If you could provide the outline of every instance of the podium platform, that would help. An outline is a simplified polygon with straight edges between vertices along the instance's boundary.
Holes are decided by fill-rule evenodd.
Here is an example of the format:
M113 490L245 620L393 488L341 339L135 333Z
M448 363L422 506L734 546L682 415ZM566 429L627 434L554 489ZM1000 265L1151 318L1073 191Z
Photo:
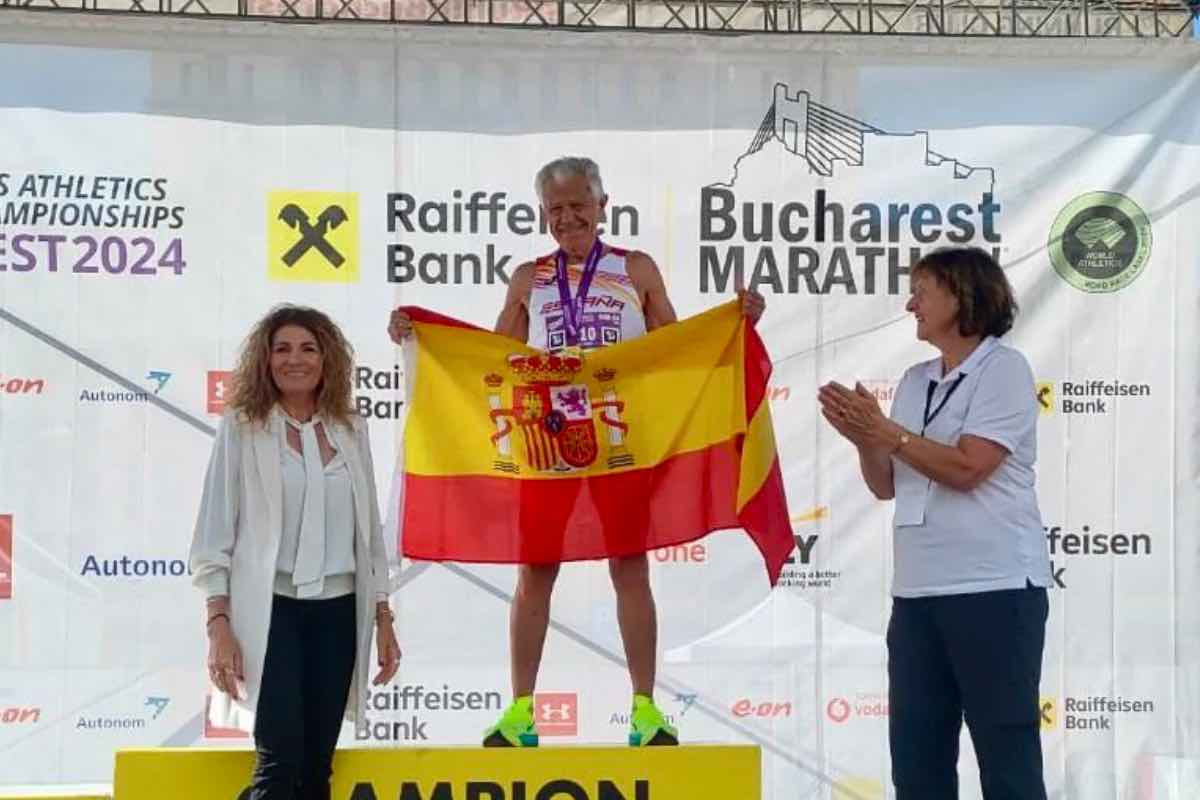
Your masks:
M630 747L560 746L523 749L449 748L339 749L334 762L332 800L761 800L761 754L758 747L738 745L692 745L635 749ZM237 800L246 796L255 754L246 750L159 748L119 750L115 758L114 800Z

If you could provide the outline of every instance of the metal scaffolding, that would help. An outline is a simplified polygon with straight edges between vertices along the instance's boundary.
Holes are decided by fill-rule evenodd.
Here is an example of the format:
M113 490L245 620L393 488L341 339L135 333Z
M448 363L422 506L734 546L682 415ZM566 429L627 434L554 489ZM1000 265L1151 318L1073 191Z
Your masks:
M1200 0L0 0L0 9L49 10L77 13L113 13L285 20L456 25L495 25L536 28L653 30L674 30L713 33L776 33L961 36L982 37L1080 37L1191 38L1195 17L1200 11Z

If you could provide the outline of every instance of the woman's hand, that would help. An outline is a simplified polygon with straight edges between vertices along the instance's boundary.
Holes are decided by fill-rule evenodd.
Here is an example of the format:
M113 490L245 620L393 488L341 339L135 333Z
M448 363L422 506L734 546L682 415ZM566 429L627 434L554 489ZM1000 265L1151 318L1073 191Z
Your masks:
M373 678L373 684L377 686L382 685L390 681L397 672L402 654L392 624L393 616L390 610L384 605L377 610L376 621L376 641L378 657L379 673Z
M857 447L861 447L862 443L856 431L848 425L841 411L840 394L832 387L836 384L829 383L819 388L818 397L822 415L838 433Z
M210 680L218 690L234 698L240 698L239 683L244 683L244 666L241 648L234 635L227 614L223 611L215 618L211 616L208 625L208 668Z
M830 382L820 388L818 398L822 407L822 414L838 432L858 447L891 453L899 443L900 428L884 415L875 397L859 382L853 391L836 382Z

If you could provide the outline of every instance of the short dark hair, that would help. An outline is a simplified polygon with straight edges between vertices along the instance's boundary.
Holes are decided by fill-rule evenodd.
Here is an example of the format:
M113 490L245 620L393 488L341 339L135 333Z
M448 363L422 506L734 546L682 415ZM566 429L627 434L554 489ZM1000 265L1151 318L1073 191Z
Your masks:
M925 255L913 267L911 273L913 277L922 272L932 275L940 285L956 296L959 303L958 322L961 336L1002 336L1010 330L1019 309L1011 286L1003 270L991 254L982 249L973 247L940 248Z

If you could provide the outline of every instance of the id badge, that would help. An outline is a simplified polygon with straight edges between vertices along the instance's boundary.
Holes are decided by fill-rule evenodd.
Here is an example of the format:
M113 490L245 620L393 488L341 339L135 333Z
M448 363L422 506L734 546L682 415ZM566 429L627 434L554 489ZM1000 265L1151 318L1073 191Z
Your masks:
M894 462L895 509L894 526L916 526L923 525L925 520L925 510L932 484L931 480L902 462Z

